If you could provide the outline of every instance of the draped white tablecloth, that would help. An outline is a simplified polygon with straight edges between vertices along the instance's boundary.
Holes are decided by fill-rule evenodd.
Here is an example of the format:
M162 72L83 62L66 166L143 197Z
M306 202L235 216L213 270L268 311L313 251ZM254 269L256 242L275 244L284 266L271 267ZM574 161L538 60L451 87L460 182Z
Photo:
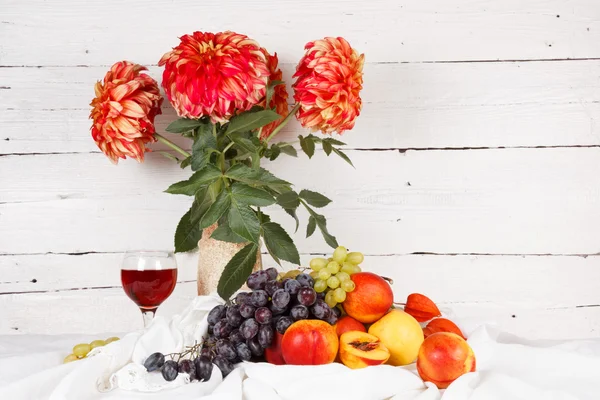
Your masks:
M423 383L416 373L414 365L406 367L377 366L359 370L351 370L340 364L317 366L276 366L264 363L243 363L224 380L216 366L209 382L187 384L187 375L181 374L174 382L166 383L159 373L147 374L141 364L146 356L156 351L169 352L176 351L200 338L206 330L205 314L219 301L215 296L197 297L189 308L169 321L158 317L147 331L127 334L119 341L95 350L95 354L87 359L62 365L62 360L74 344L106 336L44 336L38 335L0 336L0 400L36 399L74 399L161 399L165 398L223 400L329 399L360 400L394 399L399 400L521 400L551 400L600 399L600 339L571 341L530 341L504 333L489 325L479 326L469 332L469 342L477 357L477 372L464 375L443 392L430 384Z

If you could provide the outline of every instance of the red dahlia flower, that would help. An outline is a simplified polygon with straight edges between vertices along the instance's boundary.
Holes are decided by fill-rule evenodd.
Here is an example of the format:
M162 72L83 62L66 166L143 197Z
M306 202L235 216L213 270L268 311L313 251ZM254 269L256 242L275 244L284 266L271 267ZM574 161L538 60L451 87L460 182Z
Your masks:
M288 104L288 95L285 84L283 82L282 84L275 86L269 105L261 104L266 108L276 109L274 110L284 118L273 122L263 127L260 138L265 140L289 113ZM278 67L278 58L276 52L271 57L265 48L262 49L266 56L270 73L269 82L278 81L282 81L282 72Z

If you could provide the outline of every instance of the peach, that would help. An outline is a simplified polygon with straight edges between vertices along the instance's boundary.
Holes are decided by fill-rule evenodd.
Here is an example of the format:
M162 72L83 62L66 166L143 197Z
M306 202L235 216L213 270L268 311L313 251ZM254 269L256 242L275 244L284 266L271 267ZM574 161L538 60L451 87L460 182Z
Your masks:
M339 344L339 340L334 327L326 322L318 320L301 320L292 324L285 333L281 342L281 346L283 358L286 364L299 365L318 365L332 363L335 359L338 352Z
M347 332L354 331L367 332L367 331L364 325L355 319L349 316L345 316L340 318L334 326L336 330L337 335L340 336Z
M454 380L466 373L475 371L476 367L476 361L474 353L466 341L461 337L453 333L442 332L430 335L423 343L419 351L417 362L417 369L420 376L424 381L428 381L434 383L438 388L443 389L447 388Z
M367 272L362 272L351 275L351 279L355 284L355 289L351 292L347 293L343 306L346 313L360 322L365 323L372 323L378 320L388 312L393 302L393 293L388 282L378 275Z
M365 332L355 331L350 331L341 335L340 340L339 358L342 363L352 369L364 368L368 366L380 365L385 363L390 358L390 353L386 347L382 344L378 338Z
M395 309L391 311L379 320L370 326L368 333L373 335L379 338L383 345L387 347L391 355L387 363L396 366L406 365L414 362L417 357L420 347L424 339L423 331L420 325L415 318L403 311Z
M284 365L285 363L282 355L281 344L283 335L275 330L275 334L271 346L265 349L264 355L267 362L276 365Z

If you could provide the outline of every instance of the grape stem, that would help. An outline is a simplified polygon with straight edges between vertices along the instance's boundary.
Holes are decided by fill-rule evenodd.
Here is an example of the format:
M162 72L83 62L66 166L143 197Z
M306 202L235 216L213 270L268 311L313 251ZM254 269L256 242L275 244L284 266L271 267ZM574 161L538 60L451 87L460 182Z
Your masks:
M390 277L381 276L381 278L385 280L391 285L395 284L394 283L393 279L389 278Z

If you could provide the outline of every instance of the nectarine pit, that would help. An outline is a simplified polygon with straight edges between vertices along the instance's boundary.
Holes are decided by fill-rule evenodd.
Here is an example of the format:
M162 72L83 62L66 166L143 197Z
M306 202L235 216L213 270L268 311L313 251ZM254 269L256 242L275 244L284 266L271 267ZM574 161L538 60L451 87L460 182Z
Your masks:
M355 348L360 350L366 352L374 350L378 347L378 343L370 342L354 341L349 343L349 344Z

